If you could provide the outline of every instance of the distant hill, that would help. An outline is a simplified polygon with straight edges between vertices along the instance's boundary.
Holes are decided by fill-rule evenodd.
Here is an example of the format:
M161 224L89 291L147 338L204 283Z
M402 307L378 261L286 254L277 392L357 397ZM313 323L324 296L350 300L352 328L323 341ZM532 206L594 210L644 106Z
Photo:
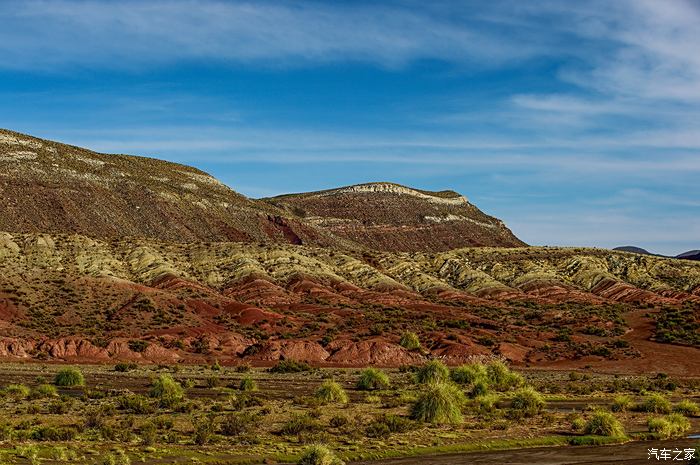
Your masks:
M700 250L693 250L677 255L676 258L678 258L690 260L700 260Z
M634 246L620 246L622 247L617 247L612 250L619 251L621 251L635 253L647 255L653 255L648 251L642 248Z
M377 250L396 251L441 251L470 246L514 247L526 245L505 226L501 220L485 214L463 196L453 191L424 191L392 183L382 182L356 185L322 191L278 196L264 200L288 212L302 216L314 226L333 234Z

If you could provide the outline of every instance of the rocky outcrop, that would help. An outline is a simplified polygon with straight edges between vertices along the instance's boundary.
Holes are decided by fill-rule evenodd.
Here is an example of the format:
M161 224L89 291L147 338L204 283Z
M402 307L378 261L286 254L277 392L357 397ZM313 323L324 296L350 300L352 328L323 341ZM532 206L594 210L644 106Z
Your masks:
M356 342L346 339L334 341L326 347L332 354L325 360L337 365L360 366L374 365L381 366L392 366L416 364L424 361L424 357L420 353L409 351L398 345L390 343L384 340L368 340Z

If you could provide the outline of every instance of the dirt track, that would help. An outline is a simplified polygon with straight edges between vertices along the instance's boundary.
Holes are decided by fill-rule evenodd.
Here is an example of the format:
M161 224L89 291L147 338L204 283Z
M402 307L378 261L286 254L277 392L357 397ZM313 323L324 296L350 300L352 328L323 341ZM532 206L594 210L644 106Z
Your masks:
M658 462L653 458L648 460L648 448L682 449L687 448L700 448L698 440L686 439L671 441L636 442L619 445L608 446L550 447L458 454L452 454L373 461L351 462L355 465L469 465L476 464L503 465L572 465L621 464L637 465L655 463L669 463L662 461ZM670 461L677 464L688 463L687 461Z

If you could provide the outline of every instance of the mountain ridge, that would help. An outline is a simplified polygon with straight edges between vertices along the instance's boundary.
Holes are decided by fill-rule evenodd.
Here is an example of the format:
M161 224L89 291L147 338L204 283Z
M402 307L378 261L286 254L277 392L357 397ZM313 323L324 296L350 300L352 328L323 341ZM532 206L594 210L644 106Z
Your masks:
M227 241L286 243L359 250L370 248L411 251L446 250L472 245L497 246L523 246L501 221L482 213L463 196L453 191L431 192L386 182L353 185L314 193L291 194L265 199L251 199L231 189L209 174L194 167L148 157L96 153L87 149L0 129L0 194L6 201L4 210L0 210L0 230L30 233L74 233L98 238L130 236L182 242ZM357 218L336 212L343 206L330 206L325 219L357 223L356 233L345 233L327 225L325 221L307 218L305 200L316 195L332 199L339 195L346 200L360 196L372 196L373 207L385 213L384 221L379 223L379 230L373 225L363 225L366 207L362 203L350 206ZM450 207L455 211L443 214L431 206ZM392 237L387 241L378 241L376 235L385 233ZM416 221L402 221L412 210ZM458 223L471 222L470 228ZM403 197L398 203L394 197Z

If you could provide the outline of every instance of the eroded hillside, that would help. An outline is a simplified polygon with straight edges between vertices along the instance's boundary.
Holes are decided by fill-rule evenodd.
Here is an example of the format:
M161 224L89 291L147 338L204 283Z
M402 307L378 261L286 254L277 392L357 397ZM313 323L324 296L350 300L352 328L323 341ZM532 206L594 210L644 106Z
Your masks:
M107 360L117 358L174 361L212 359L235 363L246 361L263 364L284 357L337 365L413 363L428 354L456 362L475 355L501 354L517 363L551 364L574 360L627 361L645 356L627 338L631 334L630 315L652 321L646 316L681 310L697 318L700 299L700 263L592 249L534 248L499 249L470 248L438 253L342 253L328 249L286 245L274 246L236 243L176 244L141 239L104 241L75 235L57 235L2 233L0 243L0 355L11 357ZM418 333L423 350L409 350L398 343L405 331Z
M301 217L311 224L321 229L376 250L391 251L445 251L457 248L481 246L508 247L525 246L523 242L516 238L503 222L482 212L462 195L452 191L429 192L390 183L370 183L317 192L285 195L264 200Z

